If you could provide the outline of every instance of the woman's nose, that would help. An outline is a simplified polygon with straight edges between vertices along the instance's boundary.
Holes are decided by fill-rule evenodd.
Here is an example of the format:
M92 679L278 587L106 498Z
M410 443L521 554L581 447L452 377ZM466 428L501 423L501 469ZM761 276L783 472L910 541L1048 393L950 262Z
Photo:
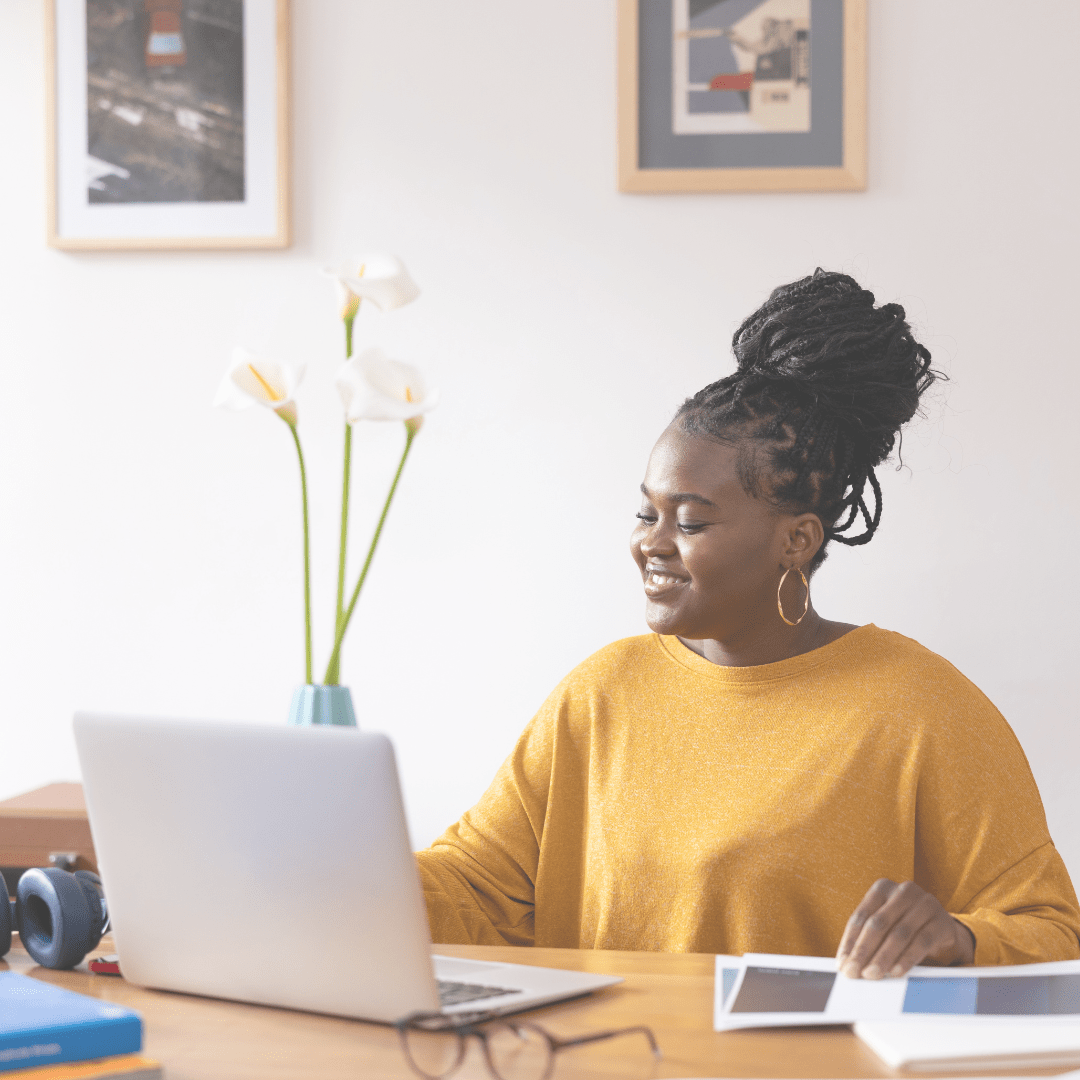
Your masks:
M646 557L655 555L659 556L673 553L675 549L674 540L674 533L672 528L657 520L646 528L639 542L640 549Z

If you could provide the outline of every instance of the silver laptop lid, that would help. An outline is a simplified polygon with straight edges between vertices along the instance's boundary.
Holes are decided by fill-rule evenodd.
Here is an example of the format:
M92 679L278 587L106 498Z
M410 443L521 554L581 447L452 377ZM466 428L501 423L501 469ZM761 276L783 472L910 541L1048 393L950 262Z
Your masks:
M120 964L126 978L140 985L389 1022L412 1011L438 1009L425 907L408 836L392 746L385 736L337 728L297 728L231 723L155 720L76 713L74 726L94 844L108 899Z

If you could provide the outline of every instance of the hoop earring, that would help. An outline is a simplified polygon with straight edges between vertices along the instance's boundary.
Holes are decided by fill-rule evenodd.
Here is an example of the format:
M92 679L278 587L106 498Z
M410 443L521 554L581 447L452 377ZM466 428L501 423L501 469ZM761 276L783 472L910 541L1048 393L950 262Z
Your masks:
M777 594L777 605L780 616L785 623L790 626L797 626L803 619L807 613L809 606L810 593L808 581L801 568L791 566L786 569L779 582ZM788 575L793 569L797 570L804 586L806 593L803 611L795 621L789 620L784 613L780 594L785 580Z

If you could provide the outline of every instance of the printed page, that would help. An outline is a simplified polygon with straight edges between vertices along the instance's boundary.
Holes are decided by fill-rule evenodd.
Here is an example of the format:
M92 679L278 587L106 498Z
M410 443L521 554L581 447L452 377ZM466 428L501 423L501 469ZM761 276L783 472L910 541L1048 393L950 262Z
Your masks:
M906 978L874 980L850 979L837 972L835 959L764 954L749 954L739 959L737 973L732 981L732 957L717 957L717 987L714 1004L714 1026L718 1030L746 1027L822 1025L898 1019L1005 1023L1059 1022L1066 1017L1080 1019L1080 961L987 968L947 968L915 967Z

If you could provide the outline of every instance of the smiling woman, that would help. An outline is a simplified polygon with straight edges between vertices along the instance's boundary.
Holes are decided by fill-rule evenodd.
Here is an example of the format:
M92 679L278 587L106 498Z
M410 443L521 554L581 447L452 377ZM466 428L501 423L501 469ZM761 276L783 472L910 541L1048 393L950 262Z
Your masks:
M1017 738L991 703L946 661L897 633L822 618L812 606L809 584L830 543L868 543L881 521L881 492L874 474L935 377L898 304L881 306L849 276L821 272L779 289L738 329L733 342L738 370L689 398L653 448L630 549L642 575L650 635L615 642L577 667L549 697L478 804L418 857L435 940L590 948L743 953L837 954L844 974L872 978L900 975L917 963L1015 963L1080 957L1080 914L1071 881L1047 831L1040 797Z

